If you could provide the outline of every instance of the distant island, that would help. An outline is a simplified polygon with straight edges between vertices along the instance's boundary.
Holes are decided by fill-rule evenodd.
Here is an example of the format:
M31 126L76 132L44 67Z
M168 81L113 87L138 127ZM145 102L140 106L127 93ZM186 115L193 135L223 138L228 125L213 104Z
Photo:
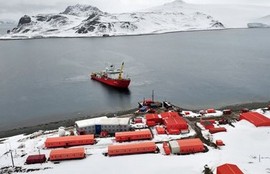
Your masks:
M260 27L269 27L270 21L269 16L262 16L267 9L270 14L270 8L267 8L248 6L243 10L242 6L233 6L188 4L180 0L176 0L176 1L159 6L137 12L127 13L121 13L115 14L104 12L97 8L89 5L84 5L78 4L73 6L69 6L62 12L54 14L40 14L33 16L25 15L20 18L17 26L8 30L6 35L1 36L0 39L20 39L37 38L60 37L93 37L131 35L151 34L181 31L212 30L216 29L235 28ZM256 15L250 13L250 9L257 11ZM230 12L232 15L237 14L236 16L231 16Z

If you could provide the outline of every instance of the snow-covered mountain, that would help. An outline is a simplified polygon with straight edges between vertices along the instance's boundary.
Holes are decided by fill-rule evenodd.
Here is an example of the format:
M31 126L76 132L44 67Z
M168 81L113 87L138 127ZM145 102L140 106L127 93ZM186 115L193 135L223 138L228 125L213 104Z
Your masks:
M9 34L2 37L3 38L19 38L48 37L72 37L95 36L127 35L131 35L153 33L159 33L177 31L195 30L218 29L224 28L222 23L213 17L205 13L198 11L185 3L178 0L177 1L158 7L138 12L128 13L112 14L104 12L95 7L84 5L69 6L64 11L57 14L41 14L34 16L24 16L20 19L17 27L11 30Z
M270 27L270 15L266 15L268 16L265 16L261 18L256 19L251 22L247 24L249 28L264 28L268 27L266 28Z
M270 7L255 6L247 5L214 5L190 4L186 3L181 0L176 0L173 2L169 3L153 8L130 13L122 13L114 14L103 12L96 7L78 4L74 6L69 6L62 12L55 14L41 14L33 16L23 16L19 21L18 26L10 31L9 34L0 37L0 39L27 38L58 37L79 37L102 36L125 35L132 35L156 33L161 33L177 31L206 30L229 28L246 28L251 21L270 14Z

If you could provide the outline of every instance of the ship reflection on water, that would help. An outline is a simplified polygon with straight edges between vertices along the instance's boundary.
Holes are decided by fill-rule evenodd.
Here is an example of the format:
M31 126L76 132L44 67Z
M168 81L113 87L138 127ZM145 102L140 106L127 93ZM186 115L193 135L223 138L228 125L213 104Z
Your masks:
M120 89L122 88L117 88L100 83L98 83L97 86L99 86L103 92L104 95L106 99L106 101L105 99L106 105L111 106L113 105L114 107L116 106L120 107L117 109L121 109L125 108L126 109L131 107L131 92L128 88Z

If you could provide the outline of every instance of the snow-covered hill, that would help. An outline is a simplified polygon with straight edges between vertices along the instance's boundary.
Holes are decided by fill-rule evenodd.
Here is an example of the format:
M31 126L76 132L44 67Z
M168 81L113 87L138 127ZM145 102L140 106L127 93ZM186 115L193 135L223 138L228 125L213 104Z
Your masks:
M101 36L126 35L135 35L142 34L161 33L177 31L206 30L229 28L247 28L249 23L256 19L257 19L270 14L270 7L246 5L213 5L209 4L205 5L199 4L190 4L186 3L181 0L177 0L170 3L137 12L112 14L103 12L96 7L85 5L68 6L64 11L56 14L41 14L33 16L23 16L20 20L17 27L10 30L10 33L1 37L2 39L25 38L59 37L78 37Z
M84 5L69 6L62 12L58 14L41 14L34 16L23 16L20 21L17 27L11 30L10 34L4 36L4 38L14 38L23 37L27 38L40 37L70 37L93 36L122 35L131 35L153 33L159 33L177 31L195 30L218 29L223 29L223 24L212 16L194 9L189 5L179 0L168 4L151 9L138 12L129 13L111 14L102 11L95 7Z
M268 15L261 18L257 19L256 19L249 23L248 22L248 27L251 28L263 28L270 27L270 15Z

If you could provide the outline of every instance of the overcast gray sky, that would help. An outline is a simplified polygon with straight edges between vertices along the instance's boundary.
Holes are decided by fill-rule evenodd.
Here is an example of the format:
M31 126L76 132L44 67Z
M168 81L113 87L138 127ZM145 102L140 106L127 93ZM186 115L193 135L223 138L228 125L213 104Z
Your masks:
M148 8L154 6L161 5L168 2L172 2L174 0L78 0L21 0L0 0L0 19L13 19L17 21L21 16L25 14L32 15L39 13L50 13L55 12L57 13L64 10L68 5L74 5L78 3L83 4L87 4L95 6L104 11L113 13L122 12L136 11L136 10ZM270 6L270 0L183 0L190 3L209 3L226 4L230 3L235 4L250 4Z

